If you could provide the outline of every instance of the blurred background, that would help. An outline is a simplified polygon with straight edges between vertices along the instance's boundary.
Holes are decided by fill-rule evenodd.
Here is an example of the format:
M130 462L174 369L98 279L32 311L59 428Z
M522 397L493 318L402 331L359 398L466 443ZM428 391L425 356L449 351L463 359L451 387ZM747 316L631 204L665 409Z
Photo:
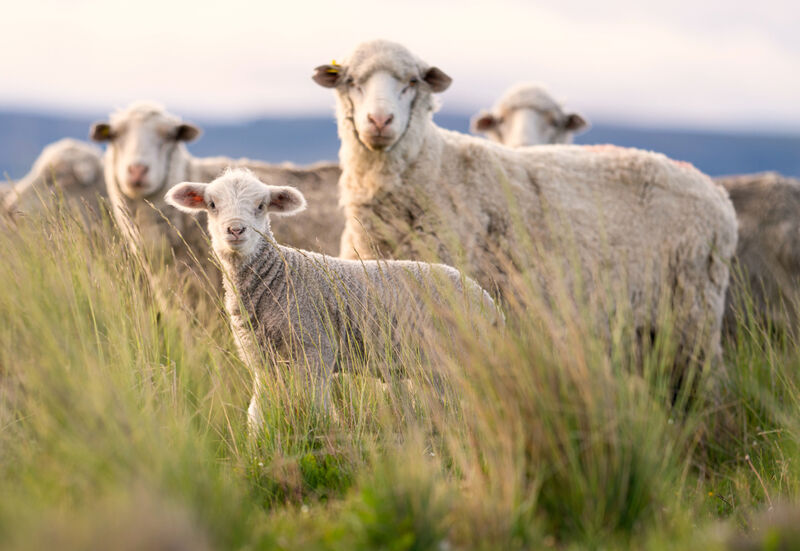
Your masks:
M30 0L23 3L0 0L3 24L0 41L0 177L13 180L25 174L44 145L62 137L86 138L90 123L138 98L163 102L170 111L201 125L206 133L189 148L195 155L220 155L302 163L336 159L338 147L331 92L315 85L310 78L314 66L343 58L360 41L379 37L398 41L454 78L452 87L441 95L442 109L435 117L439 125L467 133L470 115L489 106L511 85L520 81L538 82L592 122L592 130L577 137L576 143L612 143L654 150L693 163L712 176L771 170L800 177L800 35L796 30L800 9L796 0L769 0L758 2L676 0L657 3L624 0L543 2L509 0L445 2L441 0L301 2L145 0L126 2L83 0Z

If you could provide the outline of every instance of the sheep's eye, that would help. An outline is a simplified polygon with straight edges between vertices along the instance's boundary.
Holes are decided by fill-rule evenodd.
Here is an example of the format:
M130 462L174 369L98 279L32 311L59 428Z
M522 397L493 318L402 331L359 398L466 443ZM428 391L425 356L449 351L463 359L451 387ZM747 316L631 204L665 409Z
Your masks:
M258 211L260 212L264 210L264 204L263 202L258 205Z
M208 203L209 209L214 210L215 208L215 203L212 201L211 201Z
M412 87L417 85L418 83L418 79L416 78L412 78L409 82L409 86L411 86Z

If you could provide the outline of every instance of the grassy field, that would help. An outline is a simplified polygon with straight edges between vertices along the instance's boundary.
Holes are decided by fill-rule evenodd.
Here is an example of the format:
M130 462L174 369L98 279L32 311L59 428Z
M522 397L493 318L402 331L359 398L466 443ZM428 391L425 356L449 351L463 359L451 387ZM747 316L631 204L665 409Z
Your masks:
M673 351L668 337L659 338L639 362L623 320L611 326L610 339L595 337L581 316L537 307L535 299L507 308L507 328L442 312L438 316L449 332L422 336L432 353L425 360L410 343L381 363L377 349L354 373L335 378L334 411L317 408L300 375L303 366L268 367L264 395L266 426L260 434L248 436L246 414L253 376L237 357L224 314L218 307L199 317L190 308L156 302L139 261L130 254L110 224L88 233L69 213L57 212L0 230L0 547L10 549L387 549L787 549L800 547L800 452L798 448L800 349L792 336L742 320L725 341L725 377L718 366L708 366L675 397L671 377ZM371 372L401 372L380 382Z

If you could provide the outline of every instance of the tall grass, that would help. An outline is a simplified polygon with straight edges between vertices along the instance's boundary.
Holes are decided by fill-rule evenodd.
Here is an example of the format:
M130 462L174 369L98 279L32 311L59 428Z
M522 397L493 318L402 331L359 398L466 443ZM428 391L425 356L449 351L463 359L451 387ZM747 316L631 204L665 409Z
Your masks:
M732 336L726 340L724 377L702 362L676 396L672 372L676 353L667 334L644 346L620 311L601 335L573 302L542 304L531 287L506 305L507 324L501 327L478 315L468 318L455 307L435 311L435 322L446 331L428 331L385 353L386 342L371 343L350 372L334 376L331 410L320 408L299 364L266 365L261 392L265 423L259 434L247 435L246 409L253 387L252 373L237 357L224 312L212 308L201 316L156 299L146 274L107 218L88 230L69 210L57 209L0 230L0 548L359 549L723 548L730 544L759 545L763 537L790 537L780 528L760 529L772 510L790 510L799 495L798 394L800 354L790 331L779 336L750 315L743 296Z

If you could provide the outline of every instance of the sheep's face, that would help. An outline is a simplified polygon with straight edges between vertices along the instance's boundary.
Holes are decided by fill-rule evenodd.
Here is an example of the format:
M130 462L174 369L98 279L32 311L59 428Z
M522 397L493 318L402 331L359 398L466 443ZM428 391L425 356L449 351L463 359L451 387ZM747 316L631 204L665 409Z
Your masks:
M563 144L572 143L574 134L588 125L583 118L576 113L567 115L555 110L546 110L533 107L520 107L505 111L500 116L483 111L472 120L472 128L473 132L485 134L488 138L499 143L512 147L546 144Z
M200 130L193 125L181 122L171 115L149 111L143 112L130 111L112 119L111 123L98 123L92 126L91 137L96 141L107 141L112 155L113 173L121 191L130 199L139 199L152 196L163 188L169 176L170 164L180 143L193 140L200 134Z
M317 67L313 79L323 87L335 88L358 137L359 141L372 151L388 151L402 138L409 124L415 103L424 96L426 100L431 92L442 92L452 83L450 77L436 67L426 67L400 45L382 41L363 43L350 57L347 65L342 66L334 64Z
M273 186L264 184L246 169L230 170L209 184L186 182L173 187L166 195L167 203L186 212L206 211L208 216L208 228L214 250L223 258L238 257L247 258L256 251L261 240L265 238L272 239L268 215L293 215L303 210L306 205L303 195L294 188L286 186Z
M419 77L415 74L398 76L382 70L374 72L366 78L357 79L349 77L342 91L352 105L353 121L360 140L373 151L388 150L395 144L407 127L413 102L419 92Z

